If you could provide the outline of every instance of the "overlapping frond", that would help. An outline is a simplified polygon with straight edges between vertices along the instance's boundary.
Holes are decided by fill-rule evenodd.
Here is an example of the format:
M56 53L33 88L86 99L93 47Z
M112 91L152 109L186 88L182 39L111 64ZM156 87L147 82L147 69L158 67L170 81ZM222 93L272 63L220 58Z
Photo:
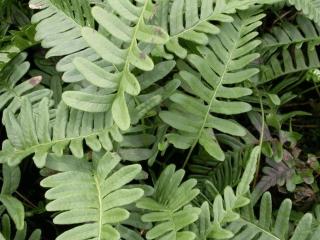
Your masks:
M131 165L119 167L120 158L117 154L107 153L102 156L94 156L92 162L85 160L80 160L65 156L60 159L61 163L55 170L59 172L42 180L41 184L43 187L50 188L45 195L47 199L52 200L45 208L49 211L60 212L54 219L54 223L66 225L77 224L77 226L63 233L56 240L85 240L89 239L106 240L116 240L120 239L120 235L115 226L129 218L130 214L124 207L135 202L143 196L144 192L141 188L135 187L130 188L125 186L136 178L141 171L141 165Z
M221 26L221 33L209 39L209 47L199 47L198 50L201 54L201 56L194 54L189 55L188 59L191 65L200 73L201 77L190 68L180 71L179 76L186 87L184 88L190 95L178 91L169 98L174 103L169 106L169 111L162 111L160 114L161 119L179 131L167 135L168 140L178 148L186 149L191 148L190 153L198 142L204 147L209 154L218 160L223 161L225 156L218 143L214 134L213 129L235 136L245 136L246 130L241 126L232 120L216 117L212 114L234 115L250 111L251 107L248 103L242 102L236 99L249 95L253 92L249 88L243 87L240 84L260 71L247 65L260 55L252 52L260 44L260 40L254 40L258 33L253 30L261 24L260 20L265 15L256 10L255 11L243 12L239 15L234 16L234 22L230 23L226 23Z
M123 130L128 129L131 123L129 111L126 100L126 95L136 96L140 93L141 87L137 78L132 72L132 68L135 67L144 71L151 71L154 67L154 63L147 53L147 49L142 49L139 43L158 44L163 44L167 42L169 35L159 27L147 24L148 19L152 15L153 5L152 1L148 0L143 0L135 1L136 5L128 0L115 1L107 1L113 12L109 11L97 6L92 9L93 16L99 24L108 34L107 35L85 26L81 31L83 37L90 47L106 62L111 66L104 68L98 64L94 63L88 58L76 58L73 62L78 70L85 78L89 82L94 86L102 88L106 90L103 102L99 107L95 107L95 102L99 101L96 96L92 94L86 100L92 103L92 108L83 109L82 105L75 102L82 99L82 93L73 91L63 93L63 100L72 107L86 111L95 112L99 112L112 111L112 115L117 125Z

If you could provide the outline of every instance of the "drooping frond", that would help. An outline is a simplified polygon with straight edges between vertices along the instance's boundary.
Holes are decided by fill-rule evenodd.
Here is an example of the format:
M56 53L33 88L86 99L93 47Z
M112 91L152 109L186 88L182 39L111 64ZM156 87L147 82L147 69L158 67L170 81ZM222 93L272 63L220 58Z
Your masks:
M249 95L253 92L249 88L238 86L243 82L258 73L258 69L248 67L248 64L260 55L252 52L260 44L260 40L254 40L258 33L253 30L261 24L259 20L265 15L256 10L242 13L234 16L234 22L230 23L226 23L221 26L221 33L209 39L209 47L199 47L198 50L201 54L201 56L194 54L188 56L189 63L200 73L201 77L190 68L180 71L179 75L185 85L185 89L190 95L178 91L169 98L174 103L169 106L169 111L162 111L160 114L161 119L174 128L179 130L175 133L166 134L169 142L173 143L175 147L183 149L191 148L189 156L198 142L204 147L209 154L218 160L223 161L225 156L216 139L213 129L225 133L236 136L245 136L246 130L241 126L232 120L216 117L212 114L221 114L229 116L250 111L251 107L248 103L242 102L236 99Z
M88 44L104 61L108 63L109 67L104 67L94 62L90 59L81 57L75 58L73 62L77 69L85 78L91 84L97 87L105 89L104 104L96 105L96 102L101 102L96 95L92 94L85 99L92 104L91 108L85 109L76 101L83 100L82 96L82 92L68 91L63 94L63 100L72 107L86 111L95 112L101 112L112 111L113 118L118 126L123 130L129 129L131 121L129 111L126 100L126 95L136 96L140 93L141 89L140 83L134 74L132 74L132 68L135 67L144 71L151 71L154 67L154 63L147 53L148 50L140 47L140 43L157 44L163 44L167 42L169 36L160 27L147 24L148 19L152 13L153 5L152 1L148 0L138 0L133 3L128 0L113 0L108 2L113 12L109 11L97 6L92 9L93 16L99 24L108 34L107 35L88 27L82 28L81 33L83 37Z
M289 3L295 6L297 10L301 11L310 19L314 21L318 24L320 25L320 1L318 0L288 0Z
M195 238L195 234L189 231L184 231L183 229L197 220L200 212L199 208L194 207L187 205L199 194L199 190L194 188L196 184L196 180L192 179L182 182L185 172L184 170L175 171L175 167L171 164L162 172L155 185L154 193L149 197L142 198L137 204L137 207L144 209L149 212L142 216L143 222L151 222L156 223L154 227L148 231L146 235L147 239L191 240Z
M27 53L21 53L4 67L0 74L0 109L3 109L5 106L9 111L15 112L21 108L22 95L28 98L32 105L34 105L42 99L46 97L50 98L52 94L50 90L38 88L40 89L35 90L35 87L41 82L42 78L41 76L35 76L30 79L19 84L18 83L24 76L28 71L30 67L30 63L26 61Z
M116 240L120 239L120 234L114 226L129 218L130 214L124 207L135 202L144 195L144 191L140 188L130 188L125 186L136 178L141 171L141 165L130 165L118 168L120 158L117 154L107 153L102 156L94 156L92 162L84 159L81 160L66 156L63 157L59 160L61 164L57 164L53 163L56 167L57 174L50 176L40 182L43 187L50 188L45 195L47 199L52 200L45 208L49 211L60 212L53 220L55 224L61 224L66 225L77 224L77 226L70 229L58 236L56 240L87 240L91 239L104 240Z
M311 226L313 217L311 213L306 213L301 219L297 225L294 231L290 228L290 219L291 209L292 205L291 200L287 199L283 201L275 219L273 219L272 212L272 201L270 193L266 192L263 196L260 205L260 217L258 218L249 219L243 216L238 220L232 223L228 226L228 230L232 231L236 235L231 239L236 240L295 240L299 239L300 240L315 239L318 237L316 231L311 231Z

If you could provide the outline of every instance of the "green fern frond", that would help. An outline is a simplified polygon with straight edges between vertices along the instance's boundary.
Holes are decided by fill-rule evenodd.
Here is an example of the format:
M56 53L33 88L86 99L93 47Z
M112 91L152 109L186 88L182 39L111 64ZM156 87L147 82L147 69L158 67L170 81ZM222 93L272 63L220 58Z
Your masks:
M218 143L212 128L221 132L236 136L243 136L247 133L244 128L234 121L215 117L212 113L228 115L233 115L250 111L251 107L248 103L237 101L238 98L249 95L253 92L248 88L234 85L240 83L248 79L258 73L259 69L247 67L249 63L259 57L259 54L251 52L260 44L260 40L254 40L258 33L253 30L262 24L259 20L265 16L256 10L255 11L243 12L238 16L234 16L234 22L221 25L221 33L210 39L209 47L199 47L198 50L202 56L194 54L189 55L188 59L191 65L197 69L201 75L202 79L186 69L179 73L183 83L189 87L184 89L194 96L190 96L178 91L169 98L174 103L169 107L169 111L162 111L160 114L161 119L179 132L175 133L171 133L167 135L169 142L173 143L175 147L185 149L191 148L187 160L198 142L206 149L210 155L220 161L224 160L225 156Z
M318 24L320 25L320 1L318 0L288 0L288 1L290 4L295 6L297 10L302 11L304 15L305 15L310 19L314 21Z
M296 19L296 25L286 21L272 28L271 32L264 35L262 47L261 49L265 63L260 67L261 71L260 79L258 84L263 83L288 75L306 71L320 67L319 57L316 49L320 42L320 27L316 24L302 16L298 16Z
M281 205L275 220L273 220L272 215L272 201L270 193L265 193L262 198L260 205L260 215L259 219L248 219L244 217L232 223L228 226L228 230L232 231L236 235L231 239L236 240L281 240L298 240L296 239L303 240L312 239L312 234L314 240L314 232L311 231L311 227L313 216L309 213L305 214L301 219L296 227L294 231L290 230L290 219L291 209L292 205L291 200L287 199L283 201Z
M282 21L279 25L272 27L270 33L264 33L261 48L262 52L268 52L268 56L269 55L279 48L285 48L291 45L296 45L297 48L302 47L303 44L307 43L311 43L315 45L320 45L320 29L319 25L315 24L310 20L304 16L298 15L296 19L296 25L288 21Z
M73 61L78 71L93 85L107 90L107 95L105 95L105 104L97 108L94 107L96 99L96 95L91 95L87 102L91 97L92 109L85 109L71 99L81 99L82 92L65 92L62 99L69 105L75 108L87 111L99 112L111 110L113 118L118 126L123 130L128 129L131 123L129 111L126 100L126 95L136 96L140 93L141 89L139 82L135 75L131 73L133 67L146 71L151 71L154 67L154 63L144 50L139 47L139 43L158 44L163 44L167 42L169 36L159 27L145 24L153 8L153 3L149 0L142 0L136 1L137 6L127 0L116 0L107 2L114 12L112 13L100 7L93 7L92 12L95 19L103 29L107 31L114 39L110 39L94 29L86 27L81 29L82 35L88 44L102 59L110 64L113 68L105 69L85 58L77 58ZM117 46L115 39L121 42L123 46Z
M116 169L121 159L117 154L107 153L101 157L93 157L92 163L86 160L70 159L62 157L61 162L60 173L50 176L41 181L41 187L50 188L45 195L47 199L52 200L45 208L49 211L61 212L53 219L55 224L71 225L72 224L81 224L59 235L57 240L68 240L105 239L116 240L120 239L120 235L114 226L129 218L130 213L124 207L135 202L144 195L144 191L140 188L126 188L126 185L132 181L141 171L141 165L130 165Z
M27 55L26 53L21 53L11 61L4 67L0 73L0 80L1 78L0 87L0 109L5 108L13 112L15 112L19 110L21 106L21 102L23 96L28 98L32 105L34 105L42 99L47 97L50 98L52 94L51 90L38 88L35 87L41 82L42 78L41 76L35 76L28 80L21 83L17 85L18 82L25 76L28 71L30 67L30 63L26 61Z
M197 220L200 212L199 208L194 207L187 205L199 194L199 190L194 188L197 182L193 179L182 182L185 172L184 170L175 171L175 167L171 164L162 172L155 186L154 192L151 197L146 197L137 202L137 207L150 211L141 217L144 222L153 222L157 224L150 230L146 234L147 239L159 239L182 240L182 239L191 240L195 238L195 234L191 232L182 230L186 227Z
M63 154L63 150L67 147L71 150L72 154L79 158L83 157L84 152L83 147L83 141L85 140L87 146L94 151L98 151L102 148L109 150L113 149L110 134L114 140L121 142L123 138L117 127L112 124L112 120L110 114L96 114L86 113L73 109L69 109L65 104L61 103L53 116L55 117L51 120L52 115L49 110L49 100L45 97L39 104L39 108L41 112L33 109L27 98L23 100L20 114L16 117L11 111L6 110L4 114L4 124L6 127L8 138L4 145L3 149L0 153L1 162L6 162L10 165L17 165L27 156L35 153L34 160L38 167L43 167L48 153L52 149L53 152L60 156Z

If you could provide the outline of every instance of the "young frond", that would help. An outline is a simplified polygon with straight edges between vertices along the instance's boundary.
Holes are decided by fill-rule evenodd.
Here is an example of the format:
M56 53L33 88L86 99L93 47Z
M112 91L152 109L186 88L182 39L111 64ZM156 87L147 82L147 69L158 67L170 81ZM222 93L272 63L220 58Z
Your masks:
M297 10L302 11L308 18L312 20L318 24L320 24L320 1L318 0L288 0L289 3L295 6Z

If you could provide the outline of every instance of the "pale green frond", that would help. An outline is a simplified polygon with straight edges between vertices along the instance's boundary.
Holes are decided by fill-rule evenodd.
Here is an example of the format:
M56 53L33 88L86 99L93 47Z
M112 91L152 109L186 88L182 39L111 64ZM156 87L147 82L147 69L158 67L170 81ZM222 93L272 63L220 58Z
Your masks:
M214 130L235 136L244 136L247 132L241 125L230 119L223 119L221 115L231 116L250 111L251 107L248 103L239 101L238 98L249 95L253 92L249 88L243 87L240 84L258 73L259 69L248 67L249 63L258 58L260 54L254 53L255 48L260 44L260 40L254 40L258 33L254 30L262 24L260 20L265 16L258 10L243 11L238 15L233 15L234 21L231 23L224 23L221 27L221 32L217 35L210 38L208 47L198 47L201 56L194 54L190 54L188 58L190 65L196 69L200 74L195 74L187 69L180 71L179 75L182 81L185 90L193 96L178 91L169 98L174 103L169 106L169 110L160 112L160 116L163 121L173 127L178 132L168 134L167 138L175 147L185 149L191 148L188 157L199 142L210 155L220 161L224 160L225 156L215 136ZM220 114L218 118L214 114Z
M107 239L120 239L120 235L115 226L129 218L130 213L124 207L135 202L141 198L144 194L143 190L139 188L126 188L126 185L133 181L141 171L141 165L132 165L124 166L118 169L116 168L120 162L120 158L117 154L109 153L104 154L106 155L93 157L93 163L86 160L75 160L83 162L77 171L72 167L72 161L69 163L69 159L62 157L60 161L65 165L57 174L48 177L41 181L41 185L46 188L50 188L46 193L46 198L52 201L45 207L49 211L60 212L54 219L54 223L66 225L78 224L77 226L69 229L56 238L60 240L67 239L83 240L95 238L100 240ZM71 167L67 167L70 163Z
M163 44L167 42L168 38L168 34L158 26L150 25L146 23L154 6L151 0L146 0L141 2L136 5L128 0L115 1L108 1L108 5L113 11L107 10L97 6L92 8L92 14L94 18L99 24L109 35L107 35L88 27L83 27L81 31L82 36L88 44L99 56L102 59L110 65L106 67L102 66L97 62L83 58L75 58L73 62L77 69L85 78L91 84L97 87L103 88L108 91L106 98L110 99L110 104L101 106L100 101L95 101L93 95L91 104L88 108L84 109L81 102L77 103L80 99L83 100L83 93L79 92L67 92L63 94L63 99L65 103L75 108L86 111L95 112L111 111L113 118L120 129L124 130L128 129L131 123L130 113L127 102L127 96L135 96L139 94L141 90L140 83L132 71L134 67L144 71L151 71L154 67L154 63L148 54L148 50L140 48L140 43L153 44Z

